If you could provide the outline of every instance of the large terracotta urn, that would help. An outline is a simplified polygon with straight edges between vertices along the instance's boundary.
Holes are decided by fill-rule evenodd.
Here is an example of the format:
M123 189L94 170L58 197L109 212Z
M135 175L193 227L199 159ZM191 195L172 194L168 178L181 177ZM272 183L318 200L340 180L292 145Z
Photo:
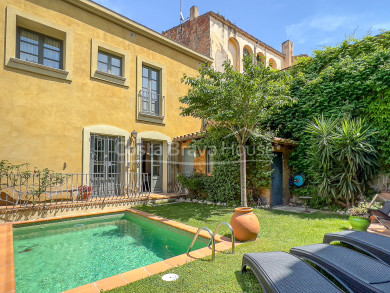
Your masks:
M242 241L256 240L257 236L260 231L260 224L257 216L253 213L253 209L249 207L239 207L235 208L235 212L231 219L231 225L234 231L235 237L237 240Z

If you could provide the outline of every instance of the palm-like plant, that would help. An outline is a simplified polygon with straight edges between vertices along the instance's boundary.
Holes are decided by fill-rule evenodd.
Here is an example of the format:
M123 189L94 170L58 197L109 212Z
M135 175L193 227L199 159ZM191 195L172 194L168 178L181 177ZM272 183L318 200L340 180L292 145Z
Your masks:
M340 204L347 206L353 206L357 197L364 198L364 191L367 184L374 174L377 166L377 152L371 142L371 138L375 133L361 118L355 119L346 118L342 120L338 119L328 119L321 116L308 126L307 130L312 136L311 140L310 157L312 165L311 171L318 188L320 194L326 196L332 196Z

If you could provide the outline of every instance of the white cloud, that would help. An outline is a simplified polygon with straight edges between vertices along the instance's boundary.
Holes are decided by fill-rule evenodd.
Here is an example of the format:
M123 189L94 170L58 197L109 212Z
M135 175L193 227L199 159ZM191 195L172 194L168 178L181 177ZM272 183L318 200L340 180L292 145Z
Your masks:
M328 15L326 16L321 17L317 18L313 18L310 22L309 20L309 26L314 29L317 29L328 32L332 32L342 27L349 27L356 19L356 17L346 16L338 16Z
M318 15L316 16L308 17L295 24L288 25L286 28L286 34L289 39L298 44L304 44L309 43L313 45L312 49L317 49L321 46L334 45L344 39L346 35L350 35L358 28L360 23L364 21L364 16L354 15ZM364 29L369 30L363 24Z

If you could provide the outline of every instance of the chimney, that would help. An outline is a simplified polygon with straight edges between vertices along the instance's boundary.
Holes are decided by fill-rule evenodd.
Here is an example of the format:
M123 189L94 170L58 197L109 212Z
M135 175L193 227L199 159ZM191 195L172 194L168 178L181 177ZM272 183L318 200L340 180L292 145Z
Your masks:
M196 6L192 6L190 9L190 19L191 21L195 19L199 16L199 8Z
M282 53L285 55L284 60L284 68L290 67L292 65L293 61L294 50L293 49L293 42L292 42L289 40L288 40L283 43L282 44Z

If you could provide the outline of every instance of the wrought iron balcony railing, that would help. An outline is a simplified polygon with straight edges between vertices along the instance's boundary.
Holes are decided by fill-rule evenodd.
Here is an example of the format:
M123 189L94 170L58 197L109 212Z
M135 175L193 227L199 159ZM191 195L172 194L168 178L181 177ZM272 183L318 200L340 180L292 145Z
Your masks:
M143 89L139 91L138 99L139 111L140 115L150 116L154 118L164 119L165 115L165 96L163 96L155 92Z

